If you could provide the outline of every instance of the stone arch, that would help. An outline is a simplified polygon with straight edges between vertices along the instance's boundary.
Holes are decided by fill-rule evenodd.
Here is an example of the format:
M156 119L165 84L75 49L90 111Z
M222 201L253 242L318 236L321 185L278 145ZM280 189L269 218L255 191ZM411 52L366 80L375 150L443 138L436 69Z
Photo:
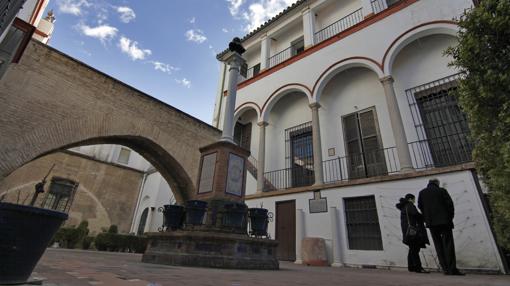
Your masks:
M303 93L308 99L309 103L313 102L311 90L307 86L300 84L295 83L293 84L288 84L281 87L274 91L266 101L263 106L260 118L262 122L267 122L269 118L269 114L274 106L281 98L290 93L295 92Z
M255 103L253 102L247 102L243 104L236 108L233 122L237 122L243 113L249 110L253 110L256 112L258 121L260 121L261 115L260 107Z
M348 69L359 67L367 68L377 74L379 78L382 78L384 75L381 68L381 65L374 60L369 58L361 57L353 57L344 59L332 65L325 70L317 80L314 85L313 94L313 98L315 102L320 102L320 98L324 89L333 77L334 78L338 74Z
M195 187L190 172L194 168L185 164L193 163L185 158L186 154L181 154L175 146L179 140L164 133L158 128L143 119L137 119L136 122L129 118L123 117L114 117L107 114L99 117L82 120L68 120L48 125L34 130L18 140L18 146L27 146L31 148L18 148L9 152L0 152L0 158L3 163L0 167L0 171L4 176L32 160L54 152L84 145L107 144L114 144L126 146L139 153L157 169L170 186L177 201L181 203L191 198L195 193ZM197 162L200 154L197 147L196 155ZM172 149L176 151L170 153Z
M441 34L448 35L456 37L459 30L458 26L455 22L451 21L435 21L433 22L425 23L412 28L401 35L395 39L386 51L382 61L382 65L384 73L391 76L394 61L402 49L412 42L420 38L436 34Z

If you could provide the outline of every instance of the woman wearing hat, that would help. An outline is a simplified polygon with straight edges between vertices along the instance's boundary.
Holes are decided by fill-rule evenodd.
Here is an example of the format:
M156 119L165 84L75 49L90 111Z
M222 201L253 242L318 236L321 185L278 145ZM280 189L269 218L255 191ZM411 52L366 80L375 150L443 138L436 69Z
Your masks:
M415 202L415 196L411 194L407 194L404 198L400 198L399 202L396 206L401 212L401 225L403 236L403 243L409 246L408 259L408 269L410 272L425 273L430 273L423 269L419 255L420 249L422 248L426 248L426 244L430 244L427 233L425 228L422 214L417 209L414 204Z

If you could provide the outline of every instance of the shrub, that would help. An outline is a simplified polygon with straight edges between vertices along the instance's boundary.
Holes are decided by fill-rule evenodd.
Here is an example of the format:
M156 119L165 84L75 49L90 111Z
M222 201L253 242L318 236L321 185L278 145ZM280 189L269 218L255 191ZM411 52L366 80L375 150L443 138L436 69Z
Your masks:
M95 239L95 245L96 249L101 251L124 252L129 252L142 253L145 251L147 244L147 239L144 237L131 235L127 235L114 233L105 232L97 235Z
M86 238L89 232L88 225L88 221L82 221L78 227L76 228L72 226L70 227L63 227L58 230L50 244L57 242L59 243L60 247L73 249L82 244L84 239Z

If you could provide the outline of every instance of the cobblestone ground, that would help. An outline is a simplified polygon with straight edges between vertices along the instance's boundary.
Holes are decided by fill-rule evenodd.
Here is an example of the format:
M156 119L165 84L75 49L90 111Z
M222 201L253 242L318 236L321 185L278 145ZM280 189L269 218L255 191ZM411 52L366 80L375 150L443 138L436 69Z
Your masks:
M43 286L62 286L66 285L79 286L101 285L110 286L123 285L136 286L192 285L231 286L290 285L311 285L315 286L338 285L356 285L363 286L376 285L380 286L439 285L510 285L510 276L498 275L477 275L473 274L461 277L445 276L439 273L425 274L418 274L397 270L385 270L321 267L308 267L286 262L280 262L280 271L263 271L229 270L165 266L141 263L141 255L135 254L114 253L72 250L48 249L33 273L33 278L44 278Z

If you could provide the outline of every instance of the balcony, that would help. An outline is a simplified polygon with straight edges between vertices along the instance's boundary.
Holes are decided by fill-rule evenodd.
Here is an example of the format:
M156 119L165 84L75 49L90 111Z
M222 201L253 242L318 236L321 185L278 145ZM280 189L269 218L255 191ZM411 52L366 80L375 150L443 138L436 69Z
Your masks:
M359 179L392 175L400 172L400 165L397 152L396 147L391 147L364 153L354 154L323 161L323 175L324 183L328 184ZM471 162L472 160L471 154L473 146L471 142L467 140L467 134L462 133L445 136L428 140L417 141L408 143L413 167L417 171L442 167L453 166ZM314 175L313 164L307 164L307 166L282 169L263 173L267 182L264 187L264 191L273 191L300 187L311 186L314 182Z

